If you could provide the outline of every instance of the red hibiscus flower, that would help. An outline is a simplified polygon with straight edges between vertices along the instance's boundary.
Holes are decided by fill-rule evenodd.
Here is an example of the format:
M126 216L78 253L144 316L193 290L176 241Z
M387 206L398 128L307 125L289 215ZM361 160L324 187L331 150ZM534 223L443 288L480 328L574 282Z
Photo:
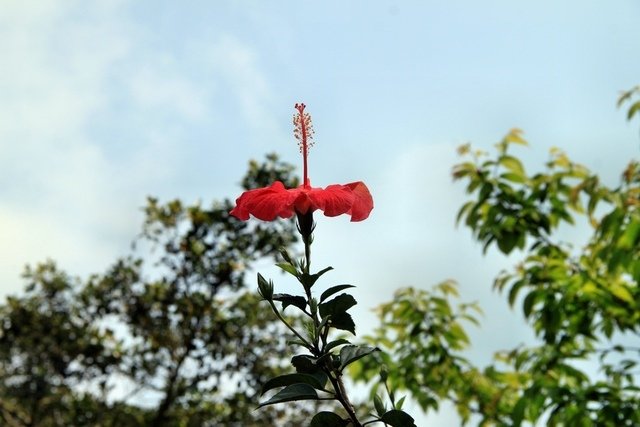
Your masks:
M343 185L330 185L324 189L311 187L307 174L307 158L308 150L313 143L311 140L313 131L310 114L304 112L305 104L296 104L295 108L299 111L294 116L294 134L299 143L303 159L304 184L296 188L286 189L282 183L277 181L268 187L246 191L237 199L235 208L229 213L241 220L248 220L251 215L261 220L272 221L277 217L288 218L296 214L307 214L317 210L323 211L326 216L332 217L344 214L351 215L351 221L361 221L367 218L373 208L372 196L364 183L360 181L350 183Z

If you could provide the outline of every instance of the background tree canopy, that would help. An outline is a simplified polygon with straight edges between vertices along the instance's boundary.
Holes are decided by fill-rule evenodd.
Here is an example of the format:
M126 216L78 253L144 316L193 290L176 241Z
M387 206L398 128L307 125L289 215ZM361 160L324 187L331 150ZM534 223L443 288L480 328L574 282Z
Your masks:
M0 308L0 418L5 426L100 426L300 425L308 414L303 408L279 408L269 411L254 411L259 391L265 381L281 372L288 355L285 346L286 336L269 311L260 306L252 284L247 291L246 274L256 259L275 256L279 248L291 245L296 239L292 221L247 224L229 217L230 200L214 201L209 209L197 205L185 206L178 200L162 203L150 197L145 210L146 218L133 255L117 260L106 273L94 275L85 281L73 278L50 261L27 268L24 275L27 284L24 295L9 298ZM293 186L298 184L290 166L269 155L263 163L251 162L242 183L245 189L266 185L276 179Z
M520 130L514 129L499 142L493 155L464 145L459 150L465 161L453 167L453 179L466 181L466 191L474 197L460 208L457 220L467 226L485 251L493 246L506 255L520 249L522 260L510 271L504 271L494 280L494 288L505 293L509 305L520 307L537 340L537 345L517 347L496 352L494 364L480 368L463 356L470 343L464 327L470 323L479 325L477 304L453 304L459 296L454 282L439 283L432 291L404 289L398 291L394 300L377 308L381 324L369 341L387 350L381 361L387 368L392 387L407 390L423 410L437 409L443 400L453 401L464 423L473 419L481 425L520 425L526 422L563 426L634 426L640 424L639 347L640 317L640 164L633 159L622 172L620 184L612 188L603 184L597 174L574 162L559 149L553 149L543 171L530 174L514 152L517 147L528 145ZM561 224L572 226L581 219L590 226L591 233L585 246L578 246L561 238ZM619 105L630 104L627 117L630 121L640 110L639 89L635 88L621 95ZM354 373L361 381L376 377L379 367L374 360L354 369Z

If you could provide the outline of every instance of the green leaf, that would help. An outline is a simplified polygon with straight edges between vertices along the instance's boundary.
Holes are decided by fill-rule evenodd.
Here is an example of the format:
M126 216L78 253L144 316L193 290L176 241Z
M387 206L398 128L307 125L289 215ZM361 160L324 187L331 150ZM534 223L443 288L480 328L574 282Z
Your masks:
M350 341L341 338L330 342L325 346L324 351L327 352L336 347L346 344L350 344Z
M516 300L518 294L522 287L526 285L526 281L521 279L513 283L508 295L508 301L510 306L513 307L514 304Z
M357 304L357 303L353 296L346 294L342 294L329 301L323 303L319 305L319 310L321 317L325 318L328 314L333 316L344 313L350 308Z
M381 418L383 422L393 427L416 427L414 420L412 417L403 411L394 409L385 413Z
M321 276L327 272L333 270L333 267L326 267L326 268L314 274L302 274L299 278L302 284L306 287L310 289Z
M320 299L320 303L322 303L328 298L338 292L345 289L354 287L353 285L345 284L341 284L343 285L339 285L331 287L324 291L321 295Z
M515 157L506 155L500 157L499 163L508 170L514 174L523 177L525 176L524 168L520 160Z
M294 262L285 247L283 247L279 249L279 251L284 260L288 263L292 265L294 264Z
M295 367L298 373L306 373L311 374L315 373L319 371L319 369L316 363L317 359L312 356L308 355L295 355L291 360L292 365Z
M634 304L634 300L632 295L630 291L623 285L617 284L615 284L611 286L610 290L613 295L618 298L630 304Z
M627 119L630 120L632 119L634 115L640 111L640 101L639 101L635 103L629 108L627 115Z
M263 386L261 394L263 394L272 389L301 383L311 385L314 389L323 390L327 380L326 374L318 372L312 375L310 374L303 374L299 373L282 375L268 380Z
M295 266L288 262L283 262L285 263L277 263L276 265L284 271L294 276L294 277L298 277L298 272Z
M374 406L378 415L379 416L383 416L386 411L386 409L380 397L376 394L374 396Z
M339 370L342 371L345 367L354 362L376 351L380 351L380 349L376 347L364 346L348 345L343 347L340 351L340 365Z
M269 282L259 273L257 275L259 293L266 301L271 301L273 296L273 284Z
M302 400L317 400L318 396L316 390L311 386L307 384L294 384L286 387L277 393L267 401L260 404L258 408L274 404Z
M532 291L526 296L523 302L523 312L526 319L530 316L532 309L534 305L537 301L538 296L538 292L536 291Z
M478 199L478 205L486 201L491 194L493 192L494 188L493 184L490 182L485 182L481 187Z
M395 409L401 410L405 400L406 396L403 396L403 397L399 399L395 406Z
M521 174L511 172L507 172L500 175L502 179L516 183L524 183L525 181L525 176Z
M457 214L456 219L456 225L458 225L463 216L467 215L468 216L469 215L469 211L472 209L476 202L470 201L464 204L460 209Z
M515 128L510 130L509 134L508 134L504 137L504 141L508 143L513 143L527 146L528 142L521 136L523 132L521 129Z
M348 331L355 335L355 324L350 314L346 313L340 313L335 315L331 315L330 324L333 327L337 329L344 330Z
M300 340L288 340L287 343L287 345L295 345L302 346L306 348L308 344Z
M627 226L622 235L618 241L618 246L622 249L628 250L635 247L639 237L640 233L640 222L632 220Z
M524 418L524 414L528 400L527 396L522 396L518 401L515 406L512 413L512 417L513 427L517 427L521 425Z
M521 234L517 232L504 232L502 237L497 240L499 250L506 255L510 253L516 246L519 243Z
M633 88L633 89L626 91L623 92L619 98L617 102L617 106L618 108L625 102L630 99L632 95L636 92L637 88Z
M274 294L272 298L275 302L276 301L282 302L282 306L283 312L289 305L293 305L303 310L306 308L307 302L305 298L300 296L296 296L288 294Z
M342 419L340 416L332 412L323 411L316 414L313 418L309 426L310 427L344 427L349 424L349 420Z

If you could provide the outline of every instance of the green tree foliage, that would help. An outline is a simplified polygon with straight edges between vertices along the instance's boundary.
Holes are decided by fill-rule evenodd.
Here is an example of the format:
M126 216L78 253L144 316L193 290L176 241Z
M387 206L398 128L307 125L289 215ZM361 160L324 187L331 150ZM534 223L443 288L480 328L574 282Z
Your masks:
M400 290L393 301L380 307L381 326L369 341L389 352L381 358L387 365L389 381L397 388L408 390L424 410L437 408L442 399L454 402L463 420L477 419L481 425L518 425L544 421L550 426L640 426L640 389L638 383L640 312L640 163L634 160L623 170L620 185L613 187L606 186L595 173L569 159L561 150L553 149L543 171L531 174L513 152L515 147L528 145L516 128L497 144L493 155L462 146L460 152L467 159L454 167L453 178L466 182L467 192L473 197L459 211L458 220L467 226L486 251L493 246L506 255L522 249L523 260L511 270L503 272L495 279L494 287L503 292L512 307L519 306L537 338L537 344L498 352L492 365L482 369L465 360L462 351L469 345L463 323L477 321L473 314L475 306L451 303L457 295L454 284L447 283L437 286L435 292ZM578 248L560 238L560 225L572 226L582 218L591 231L586 245ZM634 102L636 89L622 94L620 103L630 102L629 119L638 111L640 101ZM356 374L362 379L371 379L378 371L375 363L364 363ZM585 370L585 362L597 367L597 371Z
M267 380L282 373L287 353L283 328L260 303L255 291L246 291L245 276L256 259L274 256L280 248L290 246L296 239L293 221L247 224L229 216L231 201L214 202L211 207L186 206L178 200L162 203L150 197L145 210L145 222L134 255L117 260L105 274L95 275L83 282L73 279L49 262L27 269L25 275L28 285L24 295L9 298L0 308L0 424L14 426L143 426L207 426L299 425L310 414L302 407L290 407L272 411L254 411L260 390ZM264 163L252 162L242 184L245 189L260 187L278 179L290 187L298 184L290 166L269 155ZM112 389L117 383L121 391L115 394Z

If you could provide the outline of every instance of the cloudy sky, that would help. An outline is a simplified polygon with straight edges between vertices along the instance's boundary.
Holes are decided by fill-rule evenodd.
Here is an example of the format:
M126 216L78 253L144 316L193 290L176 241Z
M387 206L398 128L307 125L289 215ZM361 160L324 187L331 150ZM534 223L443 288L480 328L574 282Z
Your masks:
M317 140L310 157L310 178L316 186L362 180L371 188L377 206L369 220L352 225L346 218L317 220L315 265L334 265L333 281L358 284L357 324L363 333L375 325L370 308L389 299L398 286L428 287L448 277L460 281L464 300L480 300L486 312L482 329L473 331L474 348L470 355L483 364L495 350L516 345L528 337L517 312L511 312L490 288L494 273L518 260L517 254L507 261L493 252L484 257L467 230L454 228L454 214L465 198L462 186L450 181L456 146L469 141L486 150L513 126L523 128L532 146L520 152L531 168L540 166L552 146L561 146L575 159L602 174L611 184L639 147L638 123L627 123L615 104L619 92L640 83L640 4L635 0L603 1L393 1L165 1L3 1L0 9L0 296L20 292L22 266L52 257L68 272L82 276L104 270L115 257L126 254L143 218L140 209L147 195L196 202L235 196L248 160L274 151L290 162L299 164L297 145L290 131L294 102L305 102L314 119ZM429 418L443 426L459 424L447 409Z

